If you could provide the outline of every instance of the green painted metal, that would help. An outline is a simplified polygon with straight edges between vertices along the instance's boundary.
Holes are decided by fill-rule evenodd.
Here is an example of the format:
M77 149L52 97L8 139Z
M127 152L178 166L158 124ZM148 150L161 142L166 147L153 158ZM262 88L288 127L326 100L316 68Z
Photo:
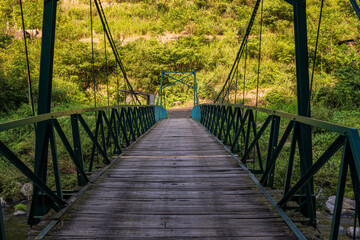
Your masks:
M222 141L215 136L212 132L207 129L208 132L216 138L219 143L223 145L223 146L232 156L238 164L250 177L258 187L261 191L263 194L269 201L284 220L286 223L294 233L299 240L306 240L306 238L303 234L292 221L287 215L284 211L284 210L279 207L274 199L263 186L254 175L242 162L234 153L225 145L224 145ZM206 127L200 122L203 126L204 128L208 128Z
M360 20L360 9L358 5L356 0L350 0L350 2L352 5L356 13Z
M104 125L103 112L104 111L99 111L98 117L100 125L100 129L101 137L102 147L106 155L108 155L108 150L106 142L106 138ZM103 162L104 163L109 163L108 160L104 159Z
M283 207L285 203L291 199L308 181L312 179L312 175L313 177L335 153L342 147L346 138L343 136L339 136L324 153L315 163L312 167L308 169L308 170L298 181L284 196L279 202L278 204L279 206Z
M56 130L61 140L69 154L79 173L79 177L83 178L82 179L81 182L86 182L86 184L89 180L87 177L80 159L77 157L68 140L57 119L52 119L51 121L52 125Z
M82 150L81 145L80 134L79 129L78 118L76 114L72 115L71 116L72 132L73 138L74 150L76 158L78 159L80 168L84 171L84 166ZM86 182L81 175L79 170L77 170L78 184L80 186L85 186L86 184Z
M272 181L274 181L274 168L276 163L276 159L277 159L291 132L292 131L294 126L293 121L290 121L282 137L278 146L274 147L273 143L268 144L273 146L272 147L272 148L269 152L269 148L268 151L266 163L266 168L262 175L262 177L259 182L263 184L265 186L267 186L267 181L266 183L267 178L272 178ZM269 141L273 141L274 136L270 135ZM273 187L273 182L268 184L271 187ZM274 141L277 141L277 137L276 140ZM279 130L278 128L277 131Z
M310 117L310 98L308 60L307 26L306 15L306 0L285 0L293 5L294 21L294 31L296 66L297 88L298 115L303 116ZM239 63L244 51L250 33L253 26L255 17L259 8L261 0L256 0L251 17L241 44L229 74L221 90L213 103L221 102L223 104L229 94L231 85L237 71ZM298 133L297 140L300 153L300 171L302 176L312 165L312 157L311 150L312 140L311 127L303 123L299 123L296 129ZM312 180L310 179L307 184L302 190L301 194L305 199L302 205L301 212L311 219L311 223L315 225L316 212L314 212L313 207L315 199L313 196L314 189ZM276 122L273 129L271 129L272 139L269 139L268 160L276 144L275 140L276 134ZM273 170L268 180L269 186L273 186ZM218 126L218 120L214 121L216 130ZM217 135L219 133L210 128L209 129ZM249 127L247 130L247 135L251 134ZM249 143L245 142L245 147L246 149ZM250 113L249 118L253 117ZM253 124L250 121L248 125Z
M53 60L54 52L55 32L56 18L57 0L50 0L44 2L43 22L42 33L41 59L40 62L40 71L38 105L38 115L48 113L50 112L51 104L52 77L53 73ZM36 139L36 145L35 160L34 173L40 178L42 182L46 183L47 179L48 148L51 132L51 126L50 122L42 122L37 124ZM46 193L40 191L37 186L34 185L33 192L33 196L29 216L29 224L32 225L38 223L41 216L45 214L50 210L51 206L48 200Z
M200 122L201 118L201 116L200 105L197 105L193 107L191 116L192 118L193 119Z
M47 183L32 171L0 140L0 154L8 160L30 180L42 194L38 196L38 200L43 200L42 204L37 207L51 208L58 212L67 205L63 198L56 145L55 131L71 158L75 166L78 173L78 181L79 185L85 185L89 180L84 170L83 153L86 150L82 148L80 135L79 134L81 125L94 145L94 154L96 149L103 158L105 163L110 163L109 157L106 148L111 144L115 150L115 154L122 153L120 142L123 141L128 146L156 123L156 116L155 111L157 108L158 120L166 116L166 110L158 106L137 106L126 105L122 106L74 110L40 115L19 121L0 124L0 131L4 131L36 123L40 124L44 123L48 124L49 132L46 133L50 143L51 154L53 162L53 170L55 178L56 191L55 192L48 187ZM85 114L89 117L95 117L95 114L86 114L90 112L95 111L98 115L94 132L92 131L82 115ZM59 120L69 117L72 130L69 134L64 132ZM40 220L43 215L32 215L29 221L34 224ZM66 134L71 135L74 146L71 145ZM113 122L109 121L107 114L104 110L108 110ZM93 163L93 158L89 163L91 172ZM110 140L107 141L105 137L107 132ZM61 121L62 124L68 124L68 121ZM132 140L128 137L133 133ZM103 121L102 127L100 122ZM36 214L40 214L39 210Z
M254 139L251 143L250 146L245 145L245 152L241 159L242 162L245 162L247 157L248 157L258 142L258 141L263 134L267 127L271 121L271 116L269 116L266 120L265 122L257 134L254 135ZM250 140L250 136L251 135L247 134L245 142L246 140ZM247 129L249 133L249 131L250 127L248 125ZM250 122L252 121L247 121Z
M241 134L243 134L245 140L245 134L244 130L245 122L249 115L250 111L248 109L245 113L244 117L238 114L237 120L240 120L240 125L237 124L236 127L239 127L234 129L235 135L235 136L232 143L231 151L234 151L236 144Z
M359 176L356 171L355 161L350 161L349 166L350 164L350 172L353 186L355 199L355 208L354 225L354 229L356 229L357 222L358 222L360 226L360 216L359 212L360 206L360 185ZM357 231L354 231L353 239L355 240L355 237L359 237L360 236L355 236L355 232Z
M117 110L118 109L114 109L115 113L117 120L118 120L121 131L123 138L124 143L125 141L126 146L129 146L130 144L129 137L128 139L128 134L125 127L127 125L122 123L125 122L124 117L124 112L122 108L121 113L121 115L120 116Z
M32 171L5 145L1 140L0 143L0 154L2 155L7 159L19 170L29 179L33 182L35 186L43 192L47 194L49 198L53 201L53 206L55 209L59 209L63 207L65 204L65 202L52 192L52 190Z
M117 122L116 123L115 111L111 111L110 117L110 121L106 122L106 119L105 119L108 129L114 129L114 132L111 134L109 130L107 136L106 140L107 144L110 144L111 142L111 136L114 141L115 146L113 151L112 154L120 154L121 152L120 145L121 139L119 142L119 128ZM111 135L114 134L114 136ZM105 115L106 117L106 114Z
M339 173L338 184L335 203L331 229L330 235L330 239L337 239L338 234L339 230L341 215L342 208L342 204L344 197L346 180L348 169L349 161L349 157L351 157L351 154L349 154L350 150L348 144L344 144L344 149Z
M272 158L275 161L276 158L273 158L274 152L277 146L278 137L279 133L280 119L281 118L277 116L273 116L272 118L270 134L266 163L266 168L269 169L268 167L271 165L273 166L270 171L269 176L268 183L264 181L264 186L268 186L272 188L273 188L274 181L275 167L275 163L272 163L271 160Z
M235 108L233 112L231 107L230 112L231 110L230 114L229 119L226 130L224 133L224 144L226 144L231 141L230 136L230 134L231 128L235 128L237 126L233 125L235 124L235 117L239 109L240 108Z
M289 191L290 187L292 174L293 168L294 159L296 146L296 131L297 123L295 122L293 122L293 129L294 129L291 142L290 150L289 155L287 168L284 189L283 195L284 195Z
M131 119L131 125L133 122L137 132L134 134L132 127L127 125L128 119L123 115L122 123L113 120L114 130L108 120L106 115L102 110L112 110L113 117L115 116L114 109L119 108L123 109L126 106L117 106L87 109L74 110L55 113L50 113L53 69L54 49L56 22L57 0L49 0L44 2L41 55L38 106L38 116L31 117L26 119L0 124L0 131L5 131L30 124L37 124L36 129L36 139L34 171L32 172L5 144L0 141L0 153L4 156L34 183L34 187L28 223L31 225L38 223L44 214L45 214L52 208L58 211L64 206L59 169L55 135L54 131L56 131L74 163L78 174L78 185L84 185L88 180L84 170L84 166L78 120L81 124L94 144L93 150L97 149L102 154L105 161L109 162L106 149L110 140L106 141L105 137L105 130L114 142L115 153L121 153L119 142L119 137L129 145L130 143L127 136L131 131L133 135L133 140L152 126L155 122L155 110L153 106L145 106L142 108L137 107L132 114L136 117ZM95 0L97 9L100 15L107 36L112 46L117 62L123 71L122 64L115 46L113 44L112 37L100 2L100 8ZM98 112L101 117L97 123L96 132L94 136L83 118L80 114L86 112ZM71 115L73 149L57 119L58 118ZM56 189L56 195L47 186L47 180L49 148L51 148L51 152ZM97 136L100 129L102 139L103 147L100 146ZM134 107L130 105L126 107L131 111ZM127 79L125 72L124 76L132 90L131 86ZM1 229L1 236L5 235L2 227Z
M126 108L124 110L124 115L125 113L127 123L129 127L130 132L132 141L135 141L136 135L135 128L134 130L132 118L131 114L130 109Z
M6 240L5 232L5 228L3 220L2 207L0 203L0 240Z
M98 13L98 15L102 24L105 35L106 35L113 52L115 59L121 71L126 82L130 89L131 96L132 96L134 101L140 105L141 105L141 103L138 98L136 94L134 94L134 91L128 79L127 74L123 65L120 55L118 51L114 40L109 27L103 8L100 0L94 0L95 5ZM90 5L91 7L91 3L90 1Z
M99 131L100 125L100 121L99 114L98 112L96 119L95 136L92 136L91 130L89 128L87 131L86 127L88 128L87 124L85 122L85 127L83 123L84 122L86 121L81 121L82 120L80 116L79 117L80 120L85 130L88 134L88 135L91 139L93 143L91 154L90 164L89 167L89 171L91 172L93 167L95 156L96 147L98 148L98 152L102 155L104 160L107 159L107 155L105 151L102 148L97 140L98 138Z
M284 145L291 136L291 144L288 154L288 164L283 189L283 197L275 206L282 209L284 215L288 201L293 200L297 201L299 205L298 209L307 217L312 224L316 216L311 217L311 212L316 212L316 208L314 202L309 182L311 182L315 174L339 151L343 151L343 156L341 160L341 168L339 180L336 207L338 214L334 214L331 239L337 239L339 224L340 223L342 200L344 192L345 181L347 169L350 169L356 205L357 209L360 209L360 137L357 129L342 126L318 120L303 116L296 115L260 108L242 105L222 104L203 104L194 107L193 112L200 112L200 122L206 128L223 143L228 142L234 151L237 144L241 146L238 152L240 157L239 163L243 165L253 152L260 140L268 139L268 145L266 162L264 171L261 167L261 152L258 150L251 171L261 177L258 183L260 188L264 190L264 195L269 195L263 186L272 186L271 181L275 182L275 178L271 179L280 154L284 152ZM302 138L301 125L310 128L314 127L328 130L339 135L323 154L318 158L316 162L305 169L300 170L305 172L300 175L300 179L294 179L293 175L294 167L295 150L298 144L300 155L298 157L301 161L301 151L306 151L300 140ZM267 119L262 121L260 129L257 131L254 116L254 111L267 114ZM279 143L277 141L279 137L280 127L280 121L287 123ZM302 207L306 203L308 208L304 213ZM356 224L356 220L360 221L360 217L358 215L353 224ZM270 134L263 134L267 129ZM299 168L304 168L300 164Z
M197 105L199 102L197 90L196 70L190 71L167 71L161 70L161 79L159 91L159 94L157 102L158 103L160 98L160 106L163 107L163 91L164 89L173 85L179 82L185 85L194 90L194 105ZM194 85L191 85L184 82L183 80L191 76L194 76ZM187 75L182 77L183 78L178 79L168 74L185 74L183 73L188 73ZM172 82L164 86L164 78L167 77L174 80L174 82Z
M100 146L100 144L97 139L98 139L98 135L99 123L100 122L99 118L98 118L95 131L95 137L93 134L82 116L79 113L78 118L79 119L81 124L89 137L92 140L93 144L92 152L91 157L89 169L89 171L92 171L92 167L94 159L95 152L95 148L97 149L102 156L104 160L105 163L109 163L110 162L108 158L107 154L104 149Z
M128 111L129 109L129 113L131 116L132 126L134 127L136 134L136 135L140 135L140 131L139 126L137 113L137 109L136 107L134 108L129 108Z
M53 163L54 179L55 177L56 190L57 196L61 199L63 199L63 196L61 184L59 167L58 160L57 149L55 137L55 133L53 127L52 129L50 139L51 151Z
M214 102L214 103L218 103L219 102L223 103L227 94L229 93L229 89L233 79L235 75L236 70L234 69L237 69L241 58L247 45L248 38L249 36L255 20L258 9L260 5L261 0L257 0L253 9L252 15L251 16L244 36L242 40L242 42L238 51L234 62L230 70L230 72L221 90L217 96ZM221 96L223 96L222 98L221 100Z
M121 154L122 151L121 150L118 139L115 134L113 130L112 126L109 121L104 111L102 111L102 116L109 133L108 135L113 139L114 143L115 151L114 149L113 154ZM114 127L115 132L117 131L116 124ZM110 143L108 142L110 141L106 141L106 144ZM114 111L112 111L112 116L114 113Z
M65 116L69 116L73 114L80 114L101 111L99 110L106 111L104 110L121 109L130 107L134 107L134 105L114 105L116 106L112 106L93 108L89 108L70 110L50 113L38 115L33 117L30 117L13 121L10 122L0 123L0 132L5 131L19 127L25 126L31 124L37 123L56 118L60 118ZM146 105L137 105L137 107L142 108L154 107L156 106Z
M160 106L155 106L155 111L154 109L155 115L155 121L157 122L161 120L162 119L166 119L167 117L166 109Z

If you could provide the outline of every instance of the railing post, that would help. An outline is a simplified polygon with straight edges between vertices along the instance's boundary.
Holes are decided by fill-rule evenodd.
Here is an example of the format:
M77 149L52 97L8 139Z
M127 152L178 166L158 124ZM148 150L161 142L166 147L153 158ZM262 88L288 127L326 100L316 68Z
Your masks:
M234 110L234 112L230 115L231 119L228 125L227 130L224 137L224 144L227 145L228 143L228 138L231 146L231 139L230 135L231 127L233 127L233 132L234 136L237 129L235 124L235 120L238 115L238 111L241 109L239 107L235 107Z
M113 122L114 127L114 131L115 137L117 140L120 146L121 142L119 140L119 127L116 120L116 116L115 111L116 113L116 108L114 108L113 110L112 108L111 114L111 118L110 116L111 120L110 125L111 127L112 125L111 123ZM116 145L114 149L114 154L118 154L116 150Z
M133 126L133 120L131 112L131 108L129 107L128 106L126 110L124 107L124 112L126 119L127 125L126 129L129 129L129 131L131 135L131 140L134 141L135 141L136 137L135 130Z
M267 156L266 161L266 168L270 167L269 166L270 159L273 157L274 151L277 146L278 142L279 129L280 123L280 117L276 116L273 115L272 118L271 128L269 141L268 148ZM272 188L273 188L274 179L275 167L275 163L274 166L270 171L267 185ZM266 181L264 185L266 186Z
M116 108L115 110L115 118L117 118L118 124L120 129L121 129L123 139L122 143L124 140L127 147L128 145L129 147L130 143L127 132L126 127L126 121L124 113L124 108L121 108L121 111L120 116Z
M63 199L62 188L60 177L60 174L58 160L57 151L54 128L52 126L51 130L50 141L52 158L53 164L53 168L57 195L59 198Z
M300 0L296 1L292 1L294 14L295 49L296 61L297 90L298 110L298 115L310 117L310 98L308 60L307 32L306 11L306 0ZM300 157L300 163L301 177L312 165L312 147L311 126L300 123L299 126L299 134L298 138ZM306 196L306 202L302 203L301 211L306 217L310 218L310 222L315 225L316 212L313 206L315 200L313 197L314 191L313 180L311 179L301 191L301 194Z
M80 165L82 168L83 171L84 169L83 156L82 151L80 135L79 129L78 120L77 114L73 114L72 116L71 114L71 121L73 138L74 150L75 155L78 160ZM85 186L86 184L79 171L78 169L77 172L78 186Z
M43 23L43 27L41 53L40 70L38 106L38 115L50 112L51 104L52 81L53 73L53 62L54 50L56 18L57 0L44 1ZM48 153L48 148L51 129L51 125L49 121L45 121L37 124L36 139L36 145L35 162L34 173L46 184L47 173ZM43 215L47 213L51 207L51 203L46 200L46 195L43 193L34 185L33 196L28 223L31 225L37 224Z
M0 240L4 240L6 239L5 230L3 219L2 209L1 202L0 204Z
M161 70L161 80L159 92L160 101L160 105L162 108L163 104L162 106L162 100L163 86L163 80L164 72L165 71Z
M348 141L347 140L345 145L344 143L342 158L339 173L336 196L332 221L330 235L330 239L337 239L339 231L340 222L343 202L345 190L346 181L349 163L349 161L353 161L353 159Z
M194 77L194 82L195 96L195 105L198 105L199 103L197 88L197 83L196 74L196 70L193 71Z
M99 113L100 129L102 142L103 148L104 151L106 156L108 157L108 151L106 141L105 133L104 122L104 118L103 114L106 114L101 110L100 109ZM102 161L105 163L105 160Z
M289 191L290 187L292 174L294 159L296 147L297 137L296 133L297 131L298 123L294 122L293 131L291 142L290 150L289 155L287 168L286 172L286 176L285 180L283 196L284 195Z

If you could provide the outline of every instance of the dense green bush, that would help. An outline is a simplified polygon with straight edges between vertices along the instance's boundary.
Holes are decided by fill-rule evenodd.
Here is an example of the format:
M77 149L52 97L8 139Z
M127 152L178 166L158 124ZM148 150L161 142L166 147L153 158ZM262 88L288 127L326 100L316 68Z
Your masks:
M173 0L167 1L145 0L102 0L104 8L114 40L131 83L136 90L153 93L157 93L160 85L160 70L197 70L198 90L200 101L211 101L217 96L226 80L248 23L256 0L193 0ZM97 105L107 105L107 99L112 103L117 103L118 89L128 88L116 63L109 45L107 43L107 60L105 56L103 28L94 6L94 71L93 71L90 33L89 0L59 1L55 48L54 71L52 98L52 111L94 106L94 89L95 87ZM325 3L322 21L313 88L314 104L312 108L312 117L347 125L358 126L360 98L360 83L358 65L360 59L358 38L359 34L358 19L349 2L330 0ZM294 50L293 11L291 6L283 0L264 1L261 61L259 78L258 69L260 18L256 18L248 41L246 77L244 82L245 69L244 55L239 66L239 78L231 86L229 99L233 102L236 94L237 102L244 97L246 103L253 104L256 97L254 93L259 79L260 92L266 93L260 99L259 103L278 110L296 113L296 86ZM14 39L15 32L21 28L20 10L17 1L3 0L0 4L0 114L1 122L27 117L31 115L29 104L26 66L23 39ZM34 132L32 126L0 133L0 140L9 143L12 150L22 158L29 166L33 166L34 152ZM0 196L8 198L19 198L18 184L28 181L7 162L0 158ZM28 39L31 75L33 82L33 94L37 106L41 37ZM24 2L25 24L27 29L41 29L43 0L30 0ZM309 0L307 4L309 52L313 58L319 11L319 1ZM167 89L165 95L166 106L173 106L173 102L180 101L191 104L193 100L192 90L178 84ZM64 174L63 186L71 188L76 185L74 170L64 149L59 146L60 166ZM315 129L316 136L314 141L318 150L331 140L332 136L325 132ZM65 131L71 131L68 120L64 120ZM49 176L49 182L53 188L53 176ZM124 103L124 94L119 97L120 103ZM166 78L164 84L168 84L172 81ZM90 147L90 143L86 141L85 146ZM109 84L109 96L106 90ZM313 64L311 59L309 69Z
M315 100L317 103L321 103L329 107L334 108L339 108L339 107L347 109L360 107L360 78L359 71L352 69L346 68L336 72L335 75L338 81L332 86L328 85L320 88L316 95Z

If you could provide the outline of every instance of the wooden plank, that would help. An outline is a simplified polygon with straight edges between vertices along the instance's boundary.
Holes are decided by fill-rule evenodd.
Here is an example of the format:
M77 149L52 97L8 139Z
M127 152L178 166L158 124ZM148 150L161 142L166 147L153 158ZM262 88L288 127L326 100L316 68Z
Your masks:
M246 173L239 168L234 161L220 144L196 122L190 119L170 119L162 121L138 142L127 151L119 159L69 210L55 229L49 233L49 237L55 239L191 239L195 238L212 239L294 239L293 235L279 216L266 205L261 202L260 194Z

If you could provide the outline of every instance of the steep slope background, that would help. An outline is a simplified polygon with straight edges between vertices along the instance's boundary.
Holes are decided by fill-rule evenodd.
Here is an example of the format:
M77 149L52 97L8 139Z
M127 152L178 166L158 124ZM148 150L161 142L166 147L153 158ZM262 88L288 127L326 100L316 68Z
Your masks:
M196 70L200 102L212 101L224 84L251 15L255 0L213 0L127 1L103 0L102 4L113 35L132 85L137 90L156 94L160 85L160 71ZM94 86L98 105L132 102L116 89L127 89L113 56L109 44L106 45L107 59L105 55L104 32L98 15L93 5L94 71L92 59L90 19L90 6L88 0L60 0L58 10L57 21L52 102L52 111L94 106ZM348 0L325 0L314 77L312 96L312 113L314 117L354 127L359 127L360 105L359 37L360 23ZM243 57L238 73L238 81L232 85L229 101L254 105L256 97L256 85L259 80L259 105L289 112L296 113L296 88L292 6L282 0L264 0L260 73L258 79L258 64L260 32L260 13L258 15L249 39L246 64ZM31 116L29 105L24 40L18 36L21 25L20 9L18 0L1 0L0 5L0 103L0 122ZM36 106L39 71L43 0L26 0L23 4L26 29L39 29L39 34L28 39L30 66ZM2 141L8 143L16 153L22 155L25 162L32 166L34 155L34 131L29 127L0 134ZM28 181L1 157L0 159L0 196L10 199L22 199L18 184ZM310 74L312 70L316 35L321 1L307 0ZM166 106L170 107L178 100L191 105L193 92L185 86L177 84L165 91ZM59 146L60 169L67 174L62 185L72 189L76 184L75 169L69 167L69 160L65 150ZM314 142L321 148L330 142L333 136L326 133L314 138ZM330 192L335 190L336 180L331 180ZM83 144L90 147L90 141ZM171 81L165 78L165 84ZM327 181L318 183L326 185Z
M249 20L255 0L215 1L208 0L186 1L107 1L102 2L111 30L118 47L131 82L135 89L155 94L160 86L160 70L197 70L200 99L211 100L219 92L226 78ZM358 106L358 99L339 92L346 91L347 85L356 85L358 81L353 81L358 75L357 65L359 61L358 45L359 29L359 22L349 2L345 0L339 1L325 1L313 88L314 102L325 102L329 107ZM59 7L56 36L53 99L55 106L93 103L93 88L90 28L90 9L88 0L65 0L59 2ZM262 44L260 73L261 103L280 105L294 102L296 83L295 76L293 26L293 14L291 5L282 0L264 1ZM7 112L27 102L27 87L25 58L22 38L13 39L22 26L18 1L4 0L1 4L0 22L1 26L0 74L3 94L2 98L7 100L8 104L1 106L1 110ZM107 105L106 76L107 72L110 90L109 95L112 104L116 99L117 80L121 89L125 87L108 44L107 47L107 63L105 58L104 35L100 20L93 5L95 69L94 70L98 102ZM259 13L250 37L245 82L244 88L244 61L240 64L236 95L238 100L242 99L245 88L245 102L252 103L257 79L257 67L259 46L260 14ZM307 1L309 39L310 67L312 67L320 5L320 1ZM26 29L42 29L42 0L29 0L24 3ZM41 33L29 40L31 70L34 84L34 97L37 93L41 37ZM166 91L168 107L175 101L191 100L192 91L178 84ZM235 101L235 86L233 86L231 102ZM341 84L343 79L347 84Z

